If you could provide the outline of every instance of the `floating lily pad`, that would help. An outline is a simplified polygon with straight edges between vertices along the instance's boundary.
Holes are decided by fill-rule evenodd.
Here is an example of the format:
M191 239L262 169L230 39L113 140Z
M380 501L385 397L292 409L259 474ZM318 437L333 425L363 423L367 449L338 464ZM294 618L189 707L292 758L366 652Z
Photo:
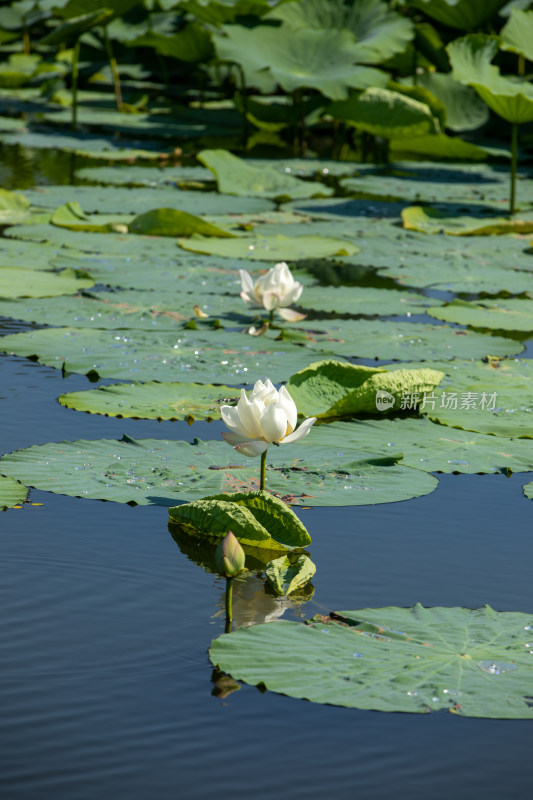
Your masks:
M347 357L374 358L381 360L420 360L464 358L476 358L488 355L516 355L524 349L521 343L510 339L447 326L386 320L373 321L337 319L339 320L310 321L304 320L303 324L308 330L303 335L302 343L314 350L326 351ZM287 337L300 337L300 330L286 333Z
M481 328L486 328L498 330L523 331L533 331L533 299L506 298L494 300L485 299L476 303L456 300L449 304L438 308L430 308L427 313L435 318L450 322Z
M181 330L174 332L110 331L68 328L54 328L4 336L0 340L0 349L21 356L37 356L41 363L71 372L121 379L172 381L179 377L182 382L218 382L226 384L253 382L260 376L269 376L272 381L278 383L300 368L303 362L312 356L295 344L220 330L207 334L192 330Z
M136 216L129 225L129 230L134 233L159 236L190 236L197 235L224 238L235 238L234 234L210 223L197 216L171 208L158 208Z
M126 503L170 506L182 501L191 501L222 492L239 492L259 489L259 459L243 459L223 441L199 442L170 441L154 439L136 441L124 436L122 441L110 440L63 442L31 447L5 456L0 460L0 474L23 480L30 486L61 494ZM336 453L319 447L306 459L295 445L268 450L265 489L291 504L309 506L363 505L397 501L424 495L435 490L438 480L425 472L398 465L393 458L354 457L341 463Z
M209 652L212 663L236 679L296 698L353 708L414 713L423 713L444 709L460 716L494 718L533 718L531 698L532 661L529 653L533 616L517 612L498 613L488 606L477 610L461 608L424 608L419 603L411 609L393 607L340 612L323 617L319 615L306 624L282 620L239 629L213 641Z
M420 294L415 294L388 289L378 289L371 287L356 287L347 292L345 288L331 286L306 286L298 302L300 306L310 311L322 311L330 313L370 316L382 316L409 315L425 312L426 308L439 301Z
M443 376L442 372L429 369L405 369L391 372L332 360L315 363L291 376L287 384L288 391L297 405L298 412L306 416L331 417L365 413L373 414L395 410L399 408L402 395L406 393L430 394ZM377 405L377 397L388 397L388 403L392 399L392 406Z
M283 173L270 164L260 167L249 164L226 150L204 150L197 154L198 159L216 176L219 193L241 196L276 198L305 198L320 195L326 196L333 193L333 189L323 184L315 182L304 182L290 174Z
M118 232L127 233L127 227L133 218L131 215L116 214L110 215L98 214L90 216L85 213L77 201L73 201L57 208L50 218L50 224L74 231L81 231L95 233Z
M55 267L49 263L60 251L58 247L50 246L44 243L38 243L3 237L0 240L0 266L7 267L36 270L39 269L52 271ZM76 269L76 264L69 263L64 266Z
M54 149L66 152L72 152L85 157L110 161L131 161L136 159L151 160L158 160L169 155L167 146L160 142L134 141L130 139L87 134L64 133L53 129L48 132L37 132L25 130L6 133L4 141L9 144L16 144L28 149Z
M282 261L294 261L310 258L323 258L336 255L349 255L358 252L358 248L348 240L318 236L278 236L269 236L241 237L230 241L213 237L206 239L180 239L179 243L182 248L195 252L221 256L227 258L237 258L255 260Z
M26 499L28 492L27 487L12 478L0 476L0 510L4 510L22 503Z
M239 390L233 387L188 383L161 383L152 381L147 383L126 383L102 386L92 390L61 394L58 402L68 408L114 417L176 420L181 419L193 420L220 419L220 404L235 404L239 397Z
M453 429L445 425L440 425L423 418L387 419L336 422L318 427L313 433L313 444L341 452L343 458L358 448L368 451L371 446L377 455L400 451L403 455L403 464L430 472L458 473L484 473L527 472L533 470L533 442L523 439L501 438L476 432ZM300 449L305 450L307 443L303 441ZM440 398L440 387L435 393Z
M394 139L390 141L389 146L390 154L395 160L415 158L432 161L464 161L469 163L474 162L485 161L492 152L489 148L482 147L456 136L449 136L442 133L437 135L416 136L411 139ZM509 151L503 150L497 152L500 157L509 157Z
M90 213L107 214L116 214L118 209L123 214L140 214L159 208L170 208L179 209L190 214L201 215L223 214L228 211L228 200L214 192L194 191L182 191L176 188L165 187L151 188L141 192L130 188L91 186L54 186L48 185L25 191L23 196L35 206L54 209L63 204L78 202L84 210ZM261 212L274 209L274 204L267 199L260 198L232 199L231 210L234 214Z
M412 206L402 211L402 217L405 229L415 230L430 234L444 233L457 236L487 235L513 233L533 233L533 212L523 213L519 216L509 217L498 216L493 210L482 207L473 207L469 209L459 205L455 210L449 206L445 208L423 206Z
M43 271L8 267L0 267L0 297L6 298L27 297L49 297L77 292L81 289L93 287L94 282L91 278L79 278L74 270L65 270L57 274Z
M77 179L89 181L108 186L144 186L153 188L161 186L174 185L184 182L205 182L213 180L213 175L207 168L195 166L188 167L180 166L146 167L141 167L134 165L129 165L126 169L119 167L89 167L78 170L75 175Z

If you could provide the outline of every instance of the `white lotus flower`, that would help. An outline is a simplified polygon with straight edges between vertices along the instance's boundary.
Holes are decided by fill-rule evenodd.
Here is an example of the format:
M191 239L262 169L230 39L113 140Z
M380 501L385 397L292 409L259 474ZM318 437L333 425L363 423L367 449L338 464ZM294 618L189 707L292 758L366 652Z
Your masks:
M253 457L262 454L268 447L270 443L285 444L297 441L307 435L316 418L306 418L296 431L297 407L285 386L278 391L268 378L264 384L260 379L255 384L249 398L243 388L241 392L241 396L236 406L222 405L220 409L222 419L231 432L222 433L223 439L244 455Z
M241 285L242 289L240 297L252 307L265 309L272 312L277 309L281 317L287 321L295 321L305 318L305 316L287 307L299 299L303 289L303 285L294 279L288 265L284 262L279 262L264 275L260 277L254 282L250 274L244 270L240 270Z

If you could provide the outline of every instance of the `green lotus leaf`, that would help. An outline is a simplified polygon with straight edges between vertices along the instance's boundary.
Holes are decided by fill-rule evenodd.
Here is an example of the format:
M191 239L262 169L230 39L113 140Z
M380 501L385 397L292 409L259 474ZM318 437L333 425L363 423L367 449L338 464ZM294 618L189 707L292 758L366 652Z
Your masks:
M524 483L523 489L524 495L529 499L533 499L533 481L530 482L525 484Z
M50 224L63 228L67 228L74 231L79 231L105 233L114 231L118 232L121 227L125 229L120 231L126 234L128 225L132 220L131 215L106 215L100 214L89 216L84 212L78 202L74 201L61 206L51 215Z
M118 208L122 213L137 215L159 208L181 208L189 214L206 216L226 213L228 209L228 200L213 192L197 191L181 191L175 188L161 186L140 192L129 188L92 186L52 186L48 185L25 191L25 196L34 206L55 209L60 204L78 202L86 211L100 214L116 214ZM257 213L273 210L274 204L263 198L247 198L232 200L232 210L234 214Z
M352 95L350 98L331 104L326 111L335 118L344 120L357 127L374 135L390 139L410 138L432 133L438 133L434 117L428 105L398 92L380 88L370 88L357 95Z
M393 411L399 408L402 395L416 393L422 396L424 392L430 395L443 377L443 373L430 369L406 369L389 372L383 370L331 360L327 360L311 364L292 376L287 383L287 388L296 404L300 414L322 418L345 416L361 413L375 414L379 411ZM382 392L394 403L390 408L382 409L376 407L376 399Z
M41 58L38 54L11 53L6 62L0 63L0 87L16 88L27 84L35 73Z
M91 390L61 394L58 402L67 408L114 417L175 420L184 418L188 421L220 419L220 404L236 404L240 391L232 386L186 383L161 383L152 381L147 383L125 383L103 386Z
M259 459L244 459L222 441L188 443L155 439L137 440L124 437L121 441L107 440L64 442L31 447L3 456L0 462L0 474L20 480L33 487L59 494L133 504L173 506L180 501L202 500L209 495L257 490L259 481ZM397 458L389 454L382 459L359 451L341 459L337 453L321 447L301 452L296 444L268 450L265 489L291 505L314 506L362 505L398 501L427 494L436 488L438 480L426 472L396 464Z
M277 0L180 0L179 6L190 13L195 18L203 22L217 26L223 23L232 22L236 19L248 16L260 17L270 10Z
M206 497L192 503L183 504L169 509L171 521L180 524L184 529L196 534L218 538L224 537L230 529L241 543L271 550L280 549L284 550L305 547L312 541L305 527L293 511L280 499L267 492L260 490L242 493L237 492Z
M132 47L144 47L152 49L161 56L173 58L190 63L201 61L207 61L212 55L212 46L210 33L197 23L193 22L188 24L182 29L172 35L168 35L154 31L148 31L127 44Z
M390 289L379 289L371 287L358 287L348 292L343 287L329 286L305 286L303 293L298 301L300 306L309 311L322 311L330 313L370 316L382 316L405 315L409 316L416 313L424 313L425 309L435 303L435 298L429 298L422 295ZM303 280L302 274L298 274L298 280Z
M497 612L488 606L475 610L460 608L425 608L418 604L411 609L394 607L345 611L324 616L318 615L306 624L283 620L241 628L212 642L209 653L212 663L236 679L296 698L346 707L394 712L421 713L443 710L465 717L514 719L533 719L530 693L532 666L528 644L533 616L518 612Z
M490 208L481 206L465 209L464 205L458 204L453 209L453 204L448 204L445 208L425 206L411 206L402 210L402 218L404 226L407 230L415 230L430 234L436 234L443 233L456 236L484 236L497 234L518 233L526 234L533 232L533 212L522 213L519 217L503 217ZM469 215L464 211L470 211Z
M181 166L149 167L139 167L132 163L126 170L119 167L88 167L77 170L75 176L79 180L89 181L106 186L144 186L152 188L170 186L191 182L198 183L212 180L212 173L205 168L194 166L187 167ZM86 201L82 204L87 207ZM137 192L134 197L139 197ZM39 187L46 190L47 187ZM81 186L77 186L78 191Z
M73 294L81 289L90 288L94 285L94 281L87 277L79 277L74 270L64 270L60 273L49 273L44 271L6 267L0 267L0 298L33 297L52 297L56 295Z
M129 230L136 234L162 236L191 236L195 235L212 236L223 238L234 238L236 235L189 213L171 208L158 208L144 213L134 218L129 226Z
M442 320L472 327L514 331L533 331L533 299L508 298L495 300L485 299L476 303L463 301L457 299L442 307L427 309L429 315Z
M54 12L64 19L71 19L87 13L96 13L104 7L112 11L114 16L121 16L131 9L139 0L67 0L69 1L58 6L54 4Z
M474 89L459 82L448 73L444 73L427 71L417 76L417 84L426 88L443 104L446 112L446 127L456 132L475 130L488 121L489 115L487 107L476 93Z
M268 236L258 236L251 237L241 237L230 240L212 237L208 239L178 239L179 245L186 250L209 255L221 256L225 258L276 261L295 261L311 258L324 258L336 255L348 255L358 252L358 248L352 243L347 240L320 236L288 236L284 235Z
M426 418L409 417L356 420L345 422L338 421L318 427L314 426L312 445L342 451L344 459L358 448L368 451L370 446L377 455L400 451L403 456L402 464L430 472L456 473L490 473L527 472L533 469L533 442L528 439L500 438L496 436L453 428L435 423ZM426 394L425 406L423 394L416 398L423 413L432 414L430 398L434 396L436 407L442 402L449 402L448 387L443 383L435 392ZM308 445L307 440L301 440L300 449L304 454ZM411 392L406 395L409 404L411 398Z
M0 510L5 510L24 502L28 493L28 489L21 483L9 477L4 477L0 476Z
M372 67L360 66L355 63L358 59L357 46L351 33L346 30L325 30L301 29L296 36L291 25L283 23L279 28L261 24L253 28L247 28L237 25L227 25L223 27L224 35L215 37L215 45L219 58L240 63L247 70L256 71L269 69L270 73L286 92L292 92L302 88L315 89L332 100L344 100L350 88L364 89L373 86L384 86L388 78L386 74Z
M50 45L65 44L73 45L81 35L99 25L104 25L112 19L113 15L113 11L108 7L102 7L102 3L98 2L97 10L87 13L86 3L83 3L83 11L79 16L67 17L65 21L41 39L40 44ZM112 6L113 0L107 5Z
M500 31L501 42L500 47L504 50L520 54L529 60L533 60L533 12L516 8L512 8L508 21Z
M312 578L316 572L316 566L307 555L301 555L296 558L288 556L284 556L270 561L265 570L265 576L277 595L282 596L288 595L306 585Z
M202 150L197 156L198 160L208 168L216 177L219 191L223 194L258 197L275 198L304 198L320 195L326 196L332 194L333 189L317 182L304 182L293 176L281 172L269 165L260 167L250 165L228 151L222 150Z
M402 51L413 36L413 27L411 21L393 11L381 0L356 0L350 6L339 0L303 0L298 3L282 3L269 13L267 17L281 20L300 34L302 29L331 30L348 30L352 33L357 44L358 61L373 64L378 63Z
M51 271L55 267L49 263L57 254L57 249L42 242L36 243L29 241L24 241L4 237L0 239L0 264L5 267L13 267L13 268L38 270L38 269ZM76 268L75 264L71 263L67 265L72 268Z
M485 161L490 152L485 148L464 140L456 136L452 137L441 133L437 135L418 136L410 140L402 139L392 139L389 144L391 156L396 160L401 160L411 158L417 158L421 160L428 160L441 161L439 160L474 162Z
M498 68L490 63L498 50L499 38L480 34L470 34L449 44L447 49L452 67L452 75L454 79L467 85L473 86L485 103L497 114L512 124L522 124L533 120L533 85L527 81L502 76Z
M421 10L430 17L442 23L447 26L461 30L474 30L496 15L499 10L505 5L507 0L411 0L410 5Z
M161 141L143 141L142 147L131 147L131 140L116 137L83 133L65 132L54 130L45 132L31 131L24 129L20 131L14 131L10 134L5 134L5 143L16 144L29 149L55 149L74 153L86 158L99 159L107 161L125 161L130 162L136 159L151 160L155 161L168 154L169 148L163 145Z
M29 218L30 214L28 210L30 205L29 201L23 196L4 189L0 189L0 225L17 224L24 221Z
M446 392L446 397L426 404L422 412L432 420L451 427L507 438L533 438L533 373L530 360L510 359L506 360L490 359L486 361L460 361L436 363L431 366L446 373L439 387Z

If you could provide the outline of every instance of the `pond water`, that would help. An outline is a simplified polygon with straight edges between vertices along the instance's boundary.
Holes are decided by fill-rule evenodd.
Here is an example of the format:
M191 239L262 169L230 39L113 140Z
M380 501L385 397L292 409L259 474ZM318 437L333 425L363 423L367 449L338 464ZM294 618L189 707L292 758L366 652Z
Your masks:
M32 490L31 504L0 515L1 615L0 751L2 796L14 800L170 799L205 800L214 796L263 800L278 797L388 800L392 796L417 800L447 800L451 795L486 800L529 796L532 734L528 721L462 719L443 712L419 715L370 712L313 704L245 686L224 698L216 695L213 670L206 653L212 639L223 632L224 581L196 565L167 532L168 509L84 500ZM317 567L312 598L299 606L266 594L262 580L254 575L235 583L234 611L237 625L279 618L297 620L333 610L410 605L479 607L486 603L501 611L533 612L531 589L531 504L521 493L524 475L441 475L439 489L425 497L388 505L297 510L313 538L310 551ZM222 424L113 419L66 410L57 403L59 393L91 388L87 378L75 374L63 379L59 371L22 358L0 355L0 438L3 452L51 441L120 437L125 433L135 438L219 438ZM11 333L32 327L5 320L0 332Z

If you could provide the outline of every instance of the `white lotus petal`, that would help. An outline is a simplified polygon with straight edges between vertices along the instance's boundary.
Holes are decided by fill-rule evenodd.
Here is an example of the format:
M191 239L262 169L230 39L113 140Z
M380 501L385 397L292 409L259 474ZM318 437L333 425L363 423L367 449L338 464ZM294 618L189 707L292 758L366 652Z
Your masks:
M296 311L290 308L278 308L278 312L281 317L285 320L289 322L296 322L305 319L307 315Z
M295 429L297 421L297 408L295 403L290 394L285 386L282 386L279 392L279 400L278 404L283 410L286 415L288 424L287 433L290 434Z
M248 441L248 437L243 436L239 434L230 432L223 432L222 436L225 441L232 446L238 445Z
M268 443L262 440L255 440L237 445L233 448L240 453L246 456L251 457L255 457L262 454L268 447Z
M240 421L241 431L250 439L261 438L262 434L261 421L261 415L264 409L264 403L255 397L251 402L248 398L244 389L242 389L240 398L237 404L237 409Z
M225 425L232 430L239 432L242 428L237 407L228 405L220 406L220 411L221 417Z
M261 416L261 426L264 438L268 442L280 441L285 435L287 431L287 416L283 408L277 403L270 403Z
M284 438L280 443L283 444L294 442L306 436L309 432L313 424L316 422L317 418L313 417L304 420L297 430L296 430Z

